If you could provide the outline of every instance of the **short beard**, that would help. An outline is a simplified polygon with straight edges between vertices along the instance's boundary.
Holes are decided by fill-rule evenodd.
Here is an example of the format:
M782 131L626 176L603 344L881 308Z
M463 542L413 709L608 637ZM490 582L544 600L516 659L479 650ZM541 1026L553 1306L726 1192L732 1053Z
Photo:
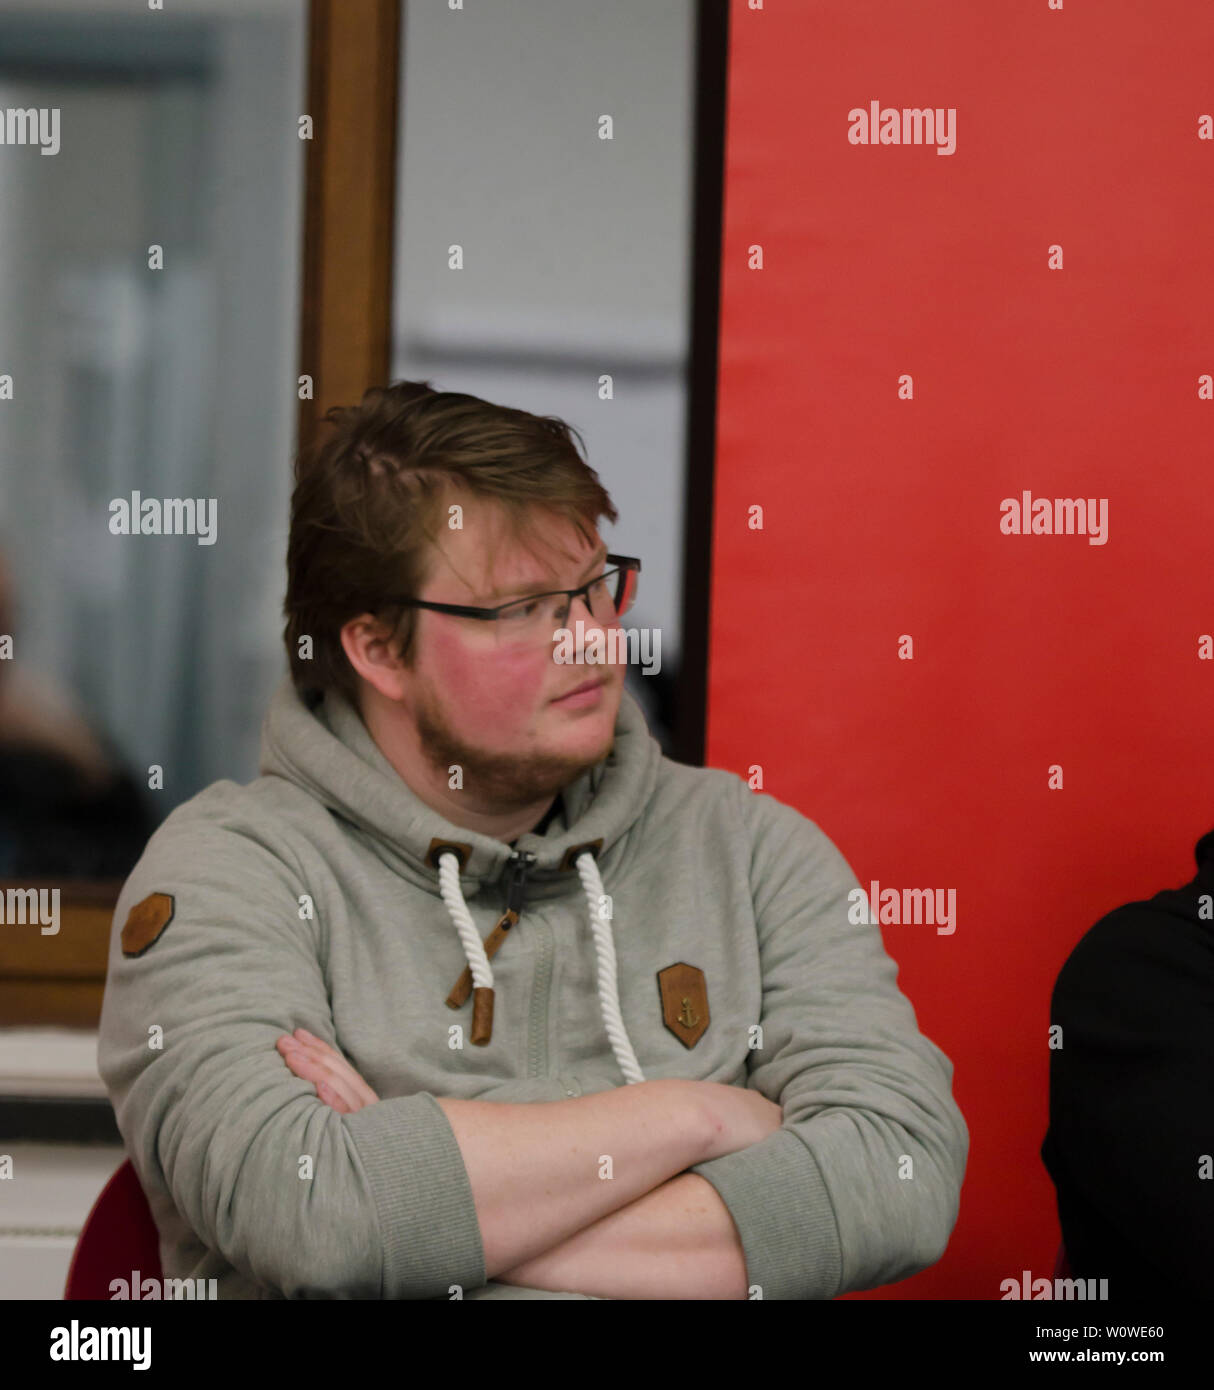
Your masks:
M550 798L608 755L614 742L614 733L600 754L592 759L543 753L529 754L493 753L467 743L445 723L439 701L431 699L428 692L416 704L415 719L423 754L437 772L447 778L452 764L462 769L463 789L472 792L487 804L504 811L529 806L545 797Z

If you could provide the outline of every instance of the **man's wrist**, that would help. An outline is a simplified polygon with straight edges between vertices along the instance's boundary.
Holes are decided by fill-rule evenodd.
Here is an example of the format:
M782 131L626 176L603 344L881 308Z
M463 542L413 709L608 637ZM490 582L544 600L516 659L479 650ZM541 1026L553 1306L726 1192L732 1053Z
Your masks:
M671 1113L677 1117L680 1136L687 1140L682 1152L685 1160L679 1172L716 1155L715 1147L720 1131L719 1118L713 1105L711 1085L698 1080L680 1078L661 1079L654 1084L669 1088Z

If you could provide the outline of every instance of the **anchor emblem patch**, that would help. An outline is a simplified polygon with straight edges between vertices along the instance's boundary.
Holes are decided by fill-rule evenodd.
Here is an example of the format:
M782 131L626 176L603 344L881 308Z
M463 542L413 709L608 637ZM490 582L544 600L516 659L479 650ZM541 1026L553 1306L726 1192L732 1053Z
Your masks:
M679 961L657 972L664 1024L689 1049L695 1046L709 1025L710 1019L705 975L701 969Z

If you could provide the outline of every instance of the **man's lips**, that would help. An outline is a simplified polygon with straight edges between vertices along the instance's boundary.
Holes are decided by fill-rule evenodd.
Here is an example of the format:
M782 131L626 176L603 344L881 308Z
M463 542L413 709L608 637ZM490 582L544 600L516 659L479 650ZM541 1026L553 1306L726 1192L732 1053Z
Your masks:
M577 694L606 684L606 678L600 678L587 681L560 696L555 698L554 703L559 701Z

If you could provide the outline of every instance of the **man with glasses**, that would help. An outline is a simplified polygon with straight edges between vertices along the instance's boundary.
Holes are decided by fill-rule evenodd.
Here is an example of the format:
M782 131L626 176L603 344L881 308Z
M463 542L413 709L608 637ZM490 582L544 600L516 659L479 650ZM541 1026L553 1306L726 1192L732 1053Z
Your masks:
M641 560L609 553L601 541L587 559L575 532L553 537L577 557L571 567L581 581L575 588L535 592L552 578L527 552L520 552L497 585L486 572L486 540L507 549L502 517L466 498L463 528L443 535L425 597L387 596L384 602L444 615L443 621L429 621L415 669L395 667L372 618L357 622L348 630L345 652L366 683L362 713L372 737L420 798L451 821L510 842L544 815L563 786L608 755L625 679L619 664L555 664L554 636L581 623L585 627L614 628L633 606ZM527 594L490 607L452 601L458 596ZM452 789L447 768L462 768L461 784ZM480 575L471 586L461 575Z
M562 422L408 382L368 392L297 465L289 541L285 635L290 667L263 726L261 776L247 786L221 781L178 809L153 837L118 899L98 1058L123 1135L161 1231L167 1275L215 1278L223 1298L822 1298L907 1277L940 1258L956 1218L969 1135L951 1094L952 1063L919 1031L877 927L852 920L856 876L824 833L803 815L727 772L667 760L624 684L618 641L636 595L640 560L609 552L597 524L617 511Z

